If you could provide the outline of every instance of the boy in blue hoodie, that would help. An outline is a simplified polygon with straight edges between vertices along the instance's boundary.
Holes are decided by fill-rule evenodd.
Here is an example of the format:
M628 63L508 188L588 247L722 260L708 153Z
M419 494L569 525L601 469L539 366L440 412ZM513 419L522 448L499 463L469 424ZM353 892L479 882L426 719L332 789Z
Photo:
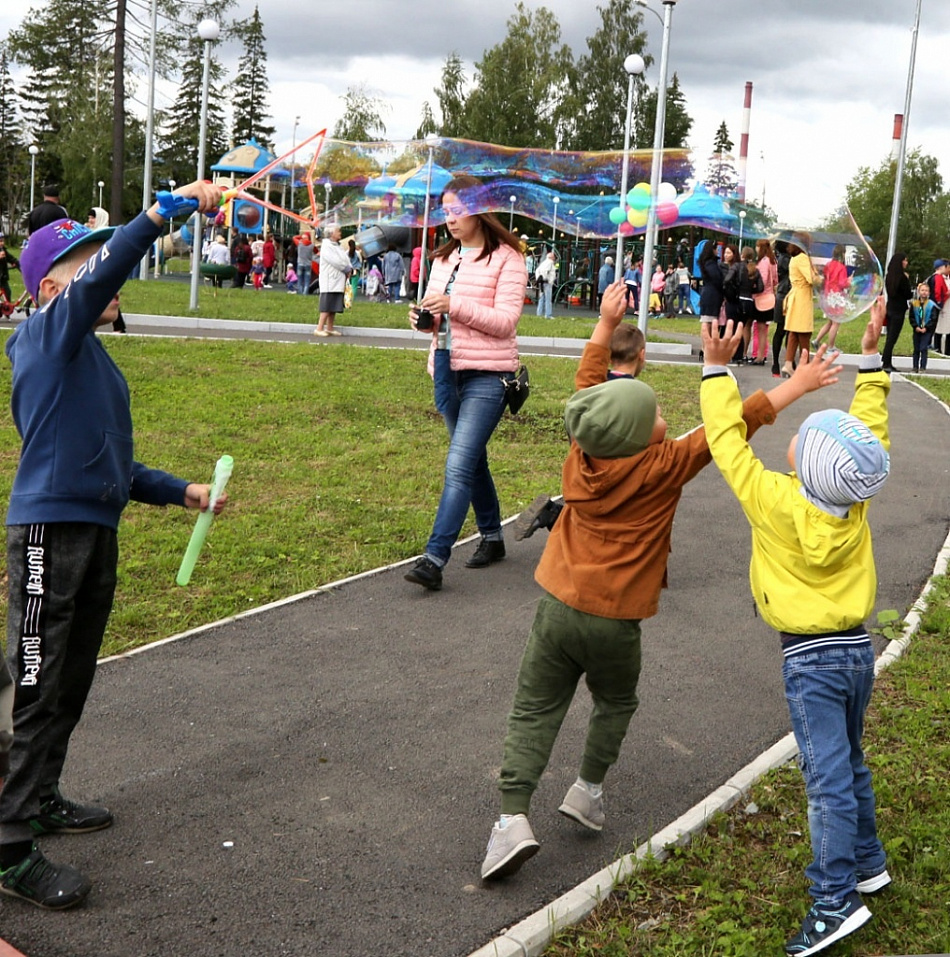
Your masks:
M7 565L9 584L7 655L13 682L13 743L0 801L0 891L47 909L64 909L80 903L90 891L90 882L72 866L51 864L33 843L33 835L95 831L112 825L108 809L81 805L63 797L58 786L71 734L80 719L91 684L116 585L118 521L128 500L207 509L210 489L134 462L130 396L126 380L94 332L113 322L118 314L118 290L166 224L157 204L126 226L94 230L65 218L34 231L20 258L24 282L40 308L7 339L6 351L12 365L12 414L23 444L7 513ZM199 181L177 191L196 202L201 213L216 210L222 193L219 188ZM0 675L0 708L9 696ZM0 746L6 724L0 715ZM214 506L217 513L224 505L224 495Z
M813 860L807 869L812 903L799 931L784 945L787 955L808 957L858 929L872 917L861 898L890 884L885 855L876 828L874 791L862 748L863 723L874 680L874 651L864 623L874 607L877 580L867 515L870 500L882 487L890 470L887 398L891 384L877 349L885 312L882 300L875 302L865 331L855 393L848 413L831 408L808 416L789 444L790 475L766 470L748 444L738 387L725 367L742 334L728 322L722 341L703 331L704 365L700 404L711 454L750 522L752 533L750 579L754 599L763 619L780 633L785 691L806 789ZM822 345L810 361L806 355L786 384L799 396L836 381L840 368Z

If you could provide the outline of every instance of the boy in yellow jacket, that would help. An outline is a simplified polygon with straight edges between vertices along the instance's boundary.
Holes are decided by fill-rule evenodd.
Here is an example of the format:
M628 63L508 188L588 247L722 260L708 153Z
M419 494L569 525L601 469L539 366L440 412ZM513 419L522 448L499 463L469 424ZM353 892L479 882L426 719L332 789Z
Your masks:
M810 415L789 443L791 475L766 470L749 447L738 388L726 367L742 333L728 322L723 340L703 335L704 363L701 404L710 450L727 483L735 493L752 528L751 587L761 617L781 634L786 695L806 786L813 861L806 870L813 902L799 932L786 943L786 954L808 957L858 929L872 916L859 895L879 890L889 883L884 851L876 832L874 791L861 745L864 715L874 683L874 651L864 623L874 606L877 581L867 514L870 500L883 485L890 470L887 398L891 386L877 350L884 314L883 303L876 302L865 332L855 393L849 413L832 409ZM836 381L840 368L821 346L813 359L804 358L786 385L799 396Z

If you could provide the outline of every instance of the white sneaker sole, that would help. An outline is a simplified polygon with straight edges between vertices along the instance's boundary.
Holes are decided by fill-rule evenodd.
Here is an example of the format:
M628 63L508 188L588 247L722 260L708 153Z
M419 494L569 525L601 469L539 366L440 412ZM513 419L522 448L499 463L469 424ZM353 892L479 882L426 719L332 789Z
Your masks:
M512 849L507 856L497 862L487 871L483 867L481 875L483 880L497 880L511 875L517 872L523 864L537 853L540 847L537 841L525 839Z
M792 957L807 957L820 951L856 931L871 919L872 913L865 907L861 907L842 923L836 931L812 947L806 950L792 952Z
M591 830L598 832L602 831L603 827L602 823L598 824L590 820L580 811L576 808L565 802L557 809L561 814L569 818Z
M872 894L882 889L890 884L892 879L886 869L881 872L858 882L855 889L862 894Z

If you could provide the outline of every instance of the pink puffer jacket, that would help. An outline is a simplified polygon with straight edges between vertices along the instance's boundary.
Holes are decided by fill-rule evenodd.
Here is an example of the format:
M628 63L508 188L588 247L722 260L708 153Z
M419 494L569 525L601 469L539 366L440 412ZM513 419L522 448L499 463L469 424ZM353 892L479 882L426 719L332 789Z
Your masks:
M527 278L524 256L504 243L488 257L478 260L474 250L462 257L454 250L446 259L436 259L433 264L427 288L440 293L444 290L456 267L461 261L450 295L451 349L451 366L453 370L473 369L489 371L516 372L519 366L516 331L523 307ZM434 332L428 365L431 376L433 370L433 356L437 338Z

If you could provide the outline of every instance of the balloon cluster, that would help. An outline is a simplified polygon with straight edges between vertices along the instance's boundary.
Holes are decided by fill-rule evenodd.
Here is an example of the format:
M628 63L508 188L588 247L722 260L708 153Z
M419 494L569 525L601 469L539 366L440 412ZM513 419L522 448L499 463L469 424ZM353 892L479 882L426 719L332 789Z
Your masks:
M647 224L650 206L654 203L650 183L640 182L627 192L625 205L612 208L609 213L609 218L622 235L631 235L635 230L644 228ZM679 209L676 202L677 190L672 183L664 182L659 184L655 204L656 221L662 226L672 226L679 216Z

